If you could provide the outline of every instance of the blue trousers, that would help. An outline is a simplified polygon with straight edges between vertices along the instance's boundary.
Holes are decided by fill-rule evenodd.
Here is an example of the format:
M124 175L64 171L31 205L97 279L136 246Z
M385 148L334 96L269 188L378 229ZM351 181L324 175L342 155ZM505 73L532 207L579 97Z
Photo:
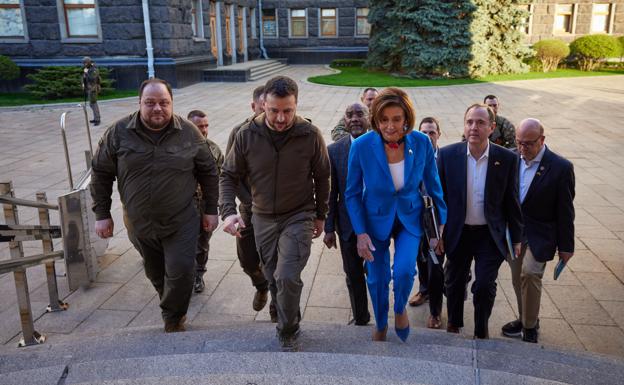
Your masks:
M398 219L389 239L383 240L371 239L376 250L372 253L375 261L367 262L367 283L373 306L377 330L381 331L385 329L388 322L389 300L389 280L394 279L393 289L394 293L394 312L401 315L404 311L413 285L416 272L416 260L420 240L420 236L416 236L407 231ZM395 255L391 273L389 248L391 239L394 239Z

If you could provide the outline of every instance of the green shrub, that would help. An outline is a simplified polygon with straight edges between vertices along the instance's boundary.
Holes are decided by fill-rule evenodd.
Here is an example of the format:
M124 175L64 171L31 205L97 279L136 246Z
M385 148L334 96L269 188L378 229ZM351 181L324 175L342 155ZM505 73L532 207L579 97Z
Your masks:
M34 83L24 86L33 96L43 99L58 99L72 97L81 97L85 95L82 86L82 79L83 69L79 66L68 67L62 66L55 66L53 67L44 67L38 70L36 73L27 75L27 78L31 79ZM113 81L108 78L109 74L109 70L105 68L98 68L101 80L101 89L100 94L104 94L109 93L113 90L112 85Z
M618 42L614 37L608 35L598 34L593 35L587 35L574 40L570 45L571 54L576 58L579 68L584 71L590 71L596 68L601 62L610 57L617 57L620 50Z
M570 49L566 43L557 39L547 39L536 42L532 47L535 52L535 57L541 62L542 71L545 72L556 70L561 60L568 56L570 53Z
M331 62L331 67L360 67L365 63L365 59L336 59Z
M19 77L20 71L19 67L9 58L0 54L0 80L11 80L15 79Z
M620 49L619 58L620 56L620 61L622 61L622 59L624 56L624 36L621 36L617 38L618 43L619 43Z

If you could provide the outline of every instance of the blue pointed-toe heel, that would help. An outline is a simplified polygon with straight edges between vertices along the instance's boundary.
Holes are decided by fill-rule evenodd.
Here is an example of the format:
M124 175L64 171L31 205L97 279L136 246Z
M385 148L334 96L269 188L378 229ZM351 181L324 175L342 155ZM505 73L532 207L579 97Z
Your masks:
M410 333L410 329L409 320L408 318L408 324L405 328L400 328L396 326L396 314L395 316L395 332L398 337L404 342L406 341ZM405 314L406 318L407 316L404 309L404 311L401 315Z
M407 327L400 329L402 328L396 328L395 326L395 332L398 337L404 342L406 341L410 333L410 329L409 324Z

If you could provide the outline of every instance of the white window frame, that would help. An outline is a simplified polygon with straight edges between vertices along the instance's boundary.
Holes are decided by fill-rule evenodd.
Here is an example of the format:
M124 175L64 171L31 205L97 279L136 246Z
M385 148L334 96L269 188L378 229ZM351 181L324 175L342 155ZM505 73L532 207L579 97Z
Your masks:
M254 7L250 9L251 13L250 11L251 16L250 21L251 21L250 25L251 31L251 38L253 39L257 39L257 9L258 8Z
M553 23L553 35L562 36L574 35L576 32L576 27L578 12L578 3L555 3L555 9ZM570 23L571 23L570 30L569 32L566 31L556 30L556 21L559 14L559 6L572 6L572 11Z
M339 10L338 8L328 7L320 7L318 10L318 37L322 39L335 39L339 37ZM322 11L325 9L334 9L335 11L335 23L336 33L335 35L327 36L322 35Z
M308 12L307 8L289 8L288 11L288 30L289 38L298 39L303 39L308 38L309 33L308 32ZM292 20L291 19L292 11L296 11L294 10L303 10L304 12L305 30L305 35L303 36L293 36L292 33L292 23L291 25Z
M98 1L94 0L95 17L97 25L97 36L80 36L72 37L68 36L68 32L66 16L65 11L65 5L63 0L57 0L57 10L62 43L85 43L94 42L99 43L103 41L102 37L101 20L99 14L99 10Z
M370 35L370 33L365 35L363 34L358 34L358 20L359 18L357 13L358 9L369 9L369 14L370 12L370 8L368 7L357 7L355 8L354 31L354 37L359 38L368 38ZM369 24L367 19L366 21L369 25L369 31L370 29L370 22Z
M590 28L590 33L600 33L613 34L613 25L615 13L615 9L616 3L611 3L602 2L600 3L591 3L592 8ZM594 25L594 9L595 5L608 5L608 10L606 24L607 22L607 31L593 31Z
M23 0L19 0L19 4L20 14L22 19L23 35L21 36L0 36L0 43L26 43L29 41L28 28L25 11L24 2ZM13 8L18 8L16 7L10 7Z
M278 39L279 37L279 16L277 10L277 8L274 8L273 11L275 18L275 24L276 28L275 30L276 34L274 35L266 35L264 32L264 17L262 12L260 13L261 23L260 27L262 30L263 38L266 39ZM272 10L270 9L264 9L261 11L267 11Z
M203 14L203 9L202 0L191 0L191 17L197 21L196 29L193 33L193 37L194 41L205 41L204 19ZM194 15L192 11L194 3L196 5Z

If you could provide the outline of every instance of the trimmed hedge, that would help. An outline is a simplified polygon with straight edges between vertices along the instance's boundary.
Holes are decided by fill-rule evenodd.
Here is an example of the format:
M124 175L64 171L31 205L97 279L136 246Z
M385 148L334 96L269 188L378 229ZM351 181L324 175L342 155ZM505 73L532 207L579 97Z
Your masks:
M0 80L13 80L19 77L20 72L20 68L8 57L0 55Z
M85 96L82 86L82 79L83 69L78 66L69 67L63 66L56 66L52 67L43 67L35 73L26 76L34 82L23 87L37 98L46 99L56 99ZM104 68L98 68L101 80L101 89L100 94L105 94L113 90L112 85L113 81L108 79L109 73L108 69Z
M557 39L547 39L536 42L532 47L535 52L535 57L542 63L542 71L545 72L556 70L561 60L568 56L570 53L570 49L566 43Z
M570 45L570 50L572 55L577 61L579 69L586 71L590 71L594 69L607 58L620 56L620 48L617 40L612 36L601 34L595 34L593 35L587 35L574 40Z

